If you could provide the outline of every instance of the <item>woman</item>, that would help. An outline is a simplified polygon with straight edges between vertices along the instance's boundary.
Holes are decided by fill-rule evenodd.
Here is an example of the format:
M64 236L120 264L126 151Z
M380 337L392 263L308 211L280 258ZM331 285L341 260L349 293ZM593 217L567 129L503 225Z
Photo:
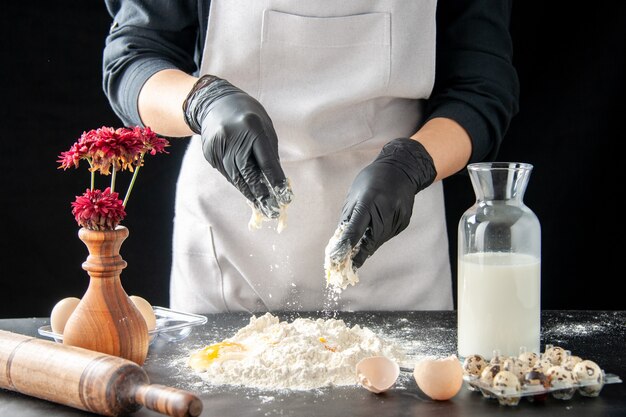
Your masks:
M510 120L517 110L518 80L511 62L512 49L508 26L511 2L464 1L334 0L206 0L170 1L107 0L108 10L114 19L104 52L104 88L114 110L126 124L146 124L164 136L192 137L181 167L176 196L170 307L195 312L340 309L347 310L384 310L449 309L453 307L441 179L461 171L467 163L494 158ZM324 249L339 224L342 233L327 250L333 263L353 260L362 280L335 299L324 291ZM246 200L269 220L288 212L287 229L278 235L272 226L249 232Z

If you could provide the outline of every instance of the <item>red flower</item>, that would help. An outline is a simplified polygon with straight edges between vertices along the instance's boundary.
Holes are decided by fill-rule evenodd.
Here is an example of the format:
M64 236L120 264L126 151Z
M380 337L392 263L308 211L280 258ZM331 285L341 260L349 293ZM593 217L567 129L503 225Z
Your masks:
M94 230L113 230L124 218L126 214L122 201L118 197L118 192L111 192L110 188L106 188L104 191L87 189L82 196L77 196L75 201L71 203L72 207L72 212L79 226Z
M143 166L145 154L168 153L164 150L170 144L167 140L159 137L149 127L117 128L103 126L97 129L84 132L78 140L68 150L61 153L57 161L62 169L77 168L83 159L89 163L89 170L91 174L91 187L81 196L77 196L72 205L75 218L79 225L94 230L101 230L114 229L126 215L125 208L136 180L139 168ZM116 173L127 169L133 173L123 201L119 200L117 192L112 192L115 188ZM104 175L114 174L111 177L111 186L103 192L94 188L96 171Z
M151 155L155 155L158 153L169 153L165 149L170 143L165 139L160 137L148 127L144 128L136 127L132 129L134 133L137 137L140 137L143 143L143 153L150 153Z
M170 145L167 140L159 137L148 127L120 128L104 127L84 132L76 143L67 151L61 153L58 160L61 168L66 169L72 167L77 168L81 159L88 159L91 172L98 171L104 175L110 174L112 169L118 171L127 169L132 172L134 166L139 166L143 164L143 155L148 152L152 155L165 152L164 148Z

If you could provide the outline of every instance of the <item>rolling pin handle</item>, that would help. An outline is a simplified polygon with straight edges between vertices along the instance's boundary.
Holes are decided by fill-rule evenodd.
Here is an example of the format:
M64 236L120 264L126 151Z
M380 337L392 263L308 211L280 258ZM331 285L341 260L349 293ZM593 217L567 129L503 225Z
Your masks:
M135 401L149 409L173 417L196 417L201 414L203 406L202 401L196 396L189 392L174 388L156 384L146 384L138 387L135 393Z

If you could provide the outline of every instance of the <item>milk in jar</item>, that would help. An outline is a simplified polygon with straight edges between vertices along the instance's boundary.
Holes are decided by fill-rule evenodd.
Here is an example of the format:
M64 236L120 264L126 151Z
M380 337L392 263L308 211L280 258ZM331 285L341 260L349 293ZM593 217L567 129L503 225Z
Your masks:
M528 350L538 352L540 348L540 259L532 255L491 252L493 253L472 253L461 256L458 261L458 350L461 357L477 354L490 358L494 350L498 350L502 355L517 356L522 345Z

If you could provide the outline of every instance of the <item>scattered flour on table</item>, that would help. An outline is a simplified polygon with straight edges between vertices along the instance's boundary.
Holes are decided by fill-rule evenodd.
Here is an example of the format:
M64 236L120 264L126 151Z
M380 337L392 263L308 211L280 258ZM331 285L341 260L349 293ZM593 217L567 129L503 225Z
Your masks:
M552 337L573 336L571 335L584 336L590 335L602 332L606 330L606 326L601 323L577 323L573 324L559 324L551 328L544 331L544 335L548 335Z
M386 356L398 362L404 361L405 353L396 343L385 340L366 327L355 326L348 328L343 320L298 318L291 322L281 321L269 312L260 317L252 316L248 325L242 328L232 337L193 353L189 358L189 365L201 374L202 380L215 385L238 385L255 388L305 390L329 386L353 385L358 383L355 371L356 363L366 357L381 355Z

